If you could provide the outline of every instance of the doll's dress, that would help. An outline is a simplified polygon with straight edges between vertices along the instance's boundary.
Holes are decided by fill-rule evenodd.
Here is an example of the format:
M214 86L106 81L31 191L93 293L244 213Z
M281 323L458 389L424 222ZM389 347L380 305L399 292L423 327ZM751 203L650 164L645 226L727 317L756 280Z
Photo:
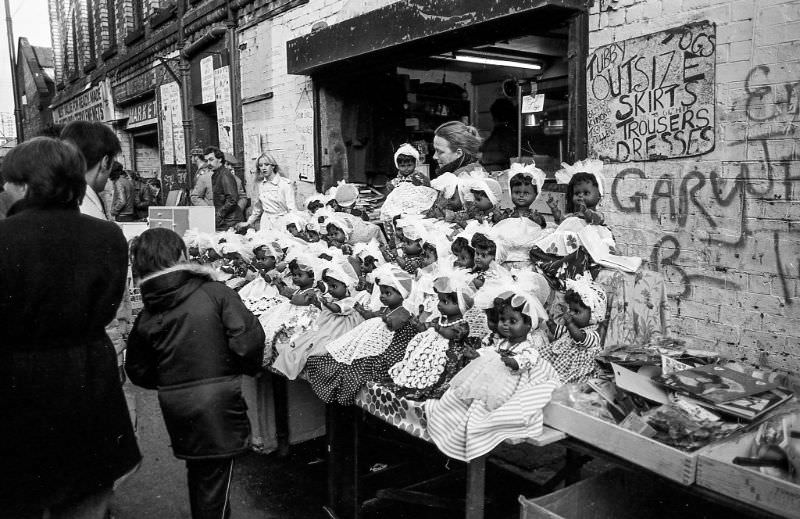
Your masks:
M327 352L335 361L345 364L351 364L358 359L379 355L384 352L392 340L394 333L384 322L383 317L379 316L367 320L328 344L326 348ZM387 315L393 312L388 312Z
M297 335L289 342L276 343L277 357L272 365L273 368L283 373L290 379L295 379L305 367L307 360L310 356L327 354L326 345L355 328L364 322L363 318L354 308L356 303L365 303L368 294L361 292L357 292L353 295L334 302L340 307L341 312L335 313L323 306L320 310L316 328Z
M239 295L246 307L257 317L267 312L271 309L279 304L287 301L287 298L281 295L275 286L268 284L260 275L246 285L239 291ZM277 273L274 269L271 273Z
M581 329L586 333L586 337L582 343L576 343L564 326L559 326L556 331L556 339L537 348L544 359L551 363L559 375L560 380L564 383L576 383L583 382L592 377L597 368L595 358L601 351L600 338L597 331L598 325L593 324Z
M390 220L394 217L400 215L405 215L420 214L429 210L437 199L438 193L435 189L420 185L416 185L409 181L405 181L398 184L387 196L380 210L380 216L382 220Z
M405 354L402 360L390 368L389 374L396 385L408 388L423 389L430 387L439 382L447 361L447 353L454 341L461 342L457 339L451 340L444 337L432 327L415 336L408 344ZM439 322L440 326L449 328L458 326L462 332L460 336L464 338L469 334L467 322L462 318L450 323L443 323L440 317Z
M277 355L278 345L289 343L295 338L308 331L316 329L317 321L320 314L320 309L311 304L304 306L295 305L289 300L274 307L270 312L262 314L259 319L265 334L265 348L263 366L270 366ZM317 291L314 287L296 291L294 295L311 294Z
M509 217L494 225L493 230L497 236L503 237L507 252L507 256L502 264L507 268L530 268L529 250L535 245L536 241L542 239L552 233L555 229L547 227L543 229L529 218L521 217Z

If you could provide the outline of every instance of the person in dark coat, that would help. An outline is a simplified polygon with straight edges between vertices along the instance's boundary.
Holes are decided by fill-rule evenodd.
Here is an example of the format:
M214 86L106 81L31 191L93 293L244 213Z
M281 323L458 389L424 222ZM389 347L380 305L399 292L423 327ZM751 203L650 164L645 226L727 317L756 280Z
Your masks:
M186 461L192 518L197 519L219 519L229 516L229 490L234 457L249 448L250 427L241 388L242 374L255 374L261 367L265 336L260 324L234 291L215 279L216 273L207 267L185 263L186 247L180 236L168 229L156 228L145 232L131 243L131 254L134 277L141 279L140 288L144 307L137 318L129 338L126 362L126 371L132 383L148 389L158 389L160 405L175 456Z
M134 469L141 459L120 383L115 350L104 329L114 317L123 295L127 270L127 243L118 225L81 214L78 208L86 189L84 156L71 144L45 137L38 137L17 145L8 155L4 164L4 179L23 194L0 225L0 437L0 517L42 517L47 512L56 517L102 517L106 511L114 482Z
M245 220L241 209L238 204L239 196L239 190L233 174L226 166L225 154L219 148L209 147L204 150L206 160L212 170L211 181L216 217L216 229L221 232L228 229Z

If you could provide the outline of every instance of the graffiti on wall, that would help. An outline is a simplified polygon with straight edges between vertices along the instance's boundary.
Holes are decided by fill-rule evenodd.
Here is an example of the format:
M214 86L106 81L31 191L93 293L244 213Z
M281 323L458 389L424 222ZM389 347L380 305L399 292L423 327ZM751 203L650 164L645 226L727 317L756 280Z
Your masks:
M592 53L587 61L587 88L589 135L594 155L606 160L621 162L656 160L701 155L713 150L715 142L715 93L716 25L704 21L600 47Z
M658 229L671 229L657 238L650 255L651 264L657 269L673 272L681 288L671 296L686 297L692 284L701 281L708 285L738 288L721 275L691 274L682 266L691 262L682 256L685 252L676 232L701 242L691 247L707 251L728 250L736 257L746 252L752 256L742 261L760 262L766 256L770 264L763 264L765 271L773 273L778 280L777 295L782 295L787 304L792 304L792 279L800 276L800 258L791 257L795 253L782 238L793 224L791 215L787 216L784 209L796 196L800 175L797 170L800 153L791 143L800 123L800 80L776 84L770 77L770 67L758 64L746 76L743 96L735 101L731 111L744 113L742 124L747 127L746 138L734 139L726 143L729 150L744 149L753 160L724 161L716 163L721 170L695 166L683 175L665 172L656 178L649 190L642 189L643 181L648 177L642 169L635 167L624 168L617 173L612 183L610 197L615 208L623 214L638 214L650 219ZM725 262L716 261L711 252L709 259L720 273L728 271ZM758 239L747 241L757 234Z

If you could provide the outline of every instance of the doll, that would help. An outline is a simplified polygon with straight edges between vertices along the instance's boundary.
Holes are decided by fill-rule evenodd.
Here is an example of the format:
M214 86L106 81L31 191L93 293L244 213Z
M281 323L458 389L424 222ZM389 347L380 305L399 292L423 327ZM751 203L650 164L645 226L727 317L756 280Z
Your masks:
M397 150L394 155L394 162L398 171L396 177L389 182L389 189L394 189L405 183L409 183L415 186L423 186L430 187L430 181L426 176L416 169L420 158L419 151L408 143L403 143Z
M454 214L451 218L445 221L453 223L464 229L470 221L476 221L479 223L491 223L500 218L501 210L499 205L502 194L502 189L496 180L489 178L472 178L466 180L459 188L464 190L468 189L474 201L466 203L464 209Z
M385 264L376 269L375 274L380 310L374 311L356 303L353 307L367 320L327 345L328 355L308 357L306 372L313 391L325 402L337 402L343 405L352 404L358 392L367 381L383 379L387 375L388 369L402 358L408 343L417 332L411 321L411 314L404 306L404 301L410 294L413 288L413 280L409 274L393 265Z
M567 291L563 300L569 309L563 314L564 325L558 325L550 319L547 324L552 337L551 342L540 349L541 356L550 362L557 371L563 383L575 383L585 381L592 376L596 369L595 358L601 351L600 336L598 332L598 324L605 320L607 309L607 298L604 289L586 276L574 280L566 280Z
M450 387L439 400L427 400L425 406L429 433L434 442L448 456L465 461L484 455L505 439L537 437L541 432L543 424L542 409L549 402L552 392L559 384L558 374L550 364L541 358L531 339L531 331L546 319L546 313L540 302L532 295L519 290L512 284L496 298L494 306L498 313L497 338L490 344L478 350L479 356L473 360L450 381Z
M268 313L262 314L259 319L265 334L266 346L264 356L264 366L272 364L276 349L280 350L284 344L291 342L295 337L305 332L316 328L316 323L320 312L318 307L314 306L318 291L314 284L315 278L314 265L318 265L320 260L312 256L306 255L299 255L289 260L289 269L294 284L297 288L291 292L284 284L279 290L289 300L276 306Z
M437 191L431 188L429 178L416 169L419 159L419 151L409 144L403 144L396 152L394 158L398 171L397 176L387 184L388 193L380 209L380 218L383 222L387 235L391 237L392 232L392 219L397 216L419 214L428 211L434 203L437 197Z
M363 322L363 318L355 309L355 305L368 299L368 294L354 290L358 281L356 273L345 258L341 257L332 262L325 262L321 268L320 292L313 303L321 309L316 328L296 336L289 342L277 346L278 355L272 367L283 373L290 379L295 379L303 369L309 356L325 354L327 344L348 332Z
M411 340L401 361L394 365L389 371L392 381L398 388L398 394L417 400L439 397L447 388L448 381L462 366L462 352L468 342L469 326L463 316L473 306L473 292L469 285L469 277L463 272L450 271L441 273L433 282L433 287L438 297L438 316L426 323L425 330Z
M469 241L466 237L458 236L453 241L451 245L451 251L455 258L453 263L453 267L471 270L474 266L475 251L471 246Z
M463 203L459 186L463 181L450 172L446 172L431 181L431 187L437 191L437 197L430 209L424 213L424 217L445 221L449 220L452 221L456 212L463 210Z
M485 234L481 232L477 232L472 236L471 243L472 247L475 251L473 271L475 277L473 280L473 285L477 291L483 286L487 279L495 279L507 274L507 270L501 265L505 258L504 244L498 237Z

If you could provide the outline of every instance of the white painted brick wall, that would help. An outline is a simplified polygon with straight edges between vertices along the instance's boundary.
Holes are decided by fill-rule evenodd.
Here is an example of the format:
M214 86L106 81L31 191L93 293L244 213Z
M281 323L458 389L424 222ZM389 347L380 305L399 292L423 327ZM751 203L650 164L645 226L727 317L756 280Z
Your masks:
M617 203L607 194L601 206L623 252L643 256L654 269L664 272L672 301L672 329L695 346L715 349L731 356L800 373L800 191L800 20L800 0L629 0L610 3L617 9L601 13L598 1L590 12L590 49L704 19L717 23L716 86L716 149L709 154L689 159L607 165L606 174L609 183L618 176ZM695 171L706 181L694 196L708 214L708 218L690 201L684 215L679 214L682 180ZM655 191L662 174L672 178L670 196L653 201ZM634 206L636 196L641 196L641 210L627 213L620 208ZM622 171L639 170L643 178Z

